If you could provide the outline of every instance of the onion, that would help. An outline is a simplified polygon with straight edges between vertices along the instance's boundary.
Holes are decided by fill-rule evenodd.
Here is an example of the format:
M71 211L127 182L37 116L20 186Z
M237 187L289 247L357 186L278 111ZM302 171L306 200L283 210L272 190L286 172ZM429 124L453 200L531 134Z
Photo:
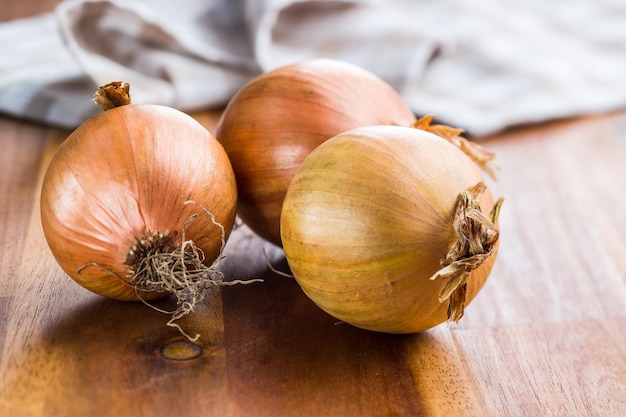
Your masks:
M216 265L235 220L237 192L233 170L224 150L205 128L188 115L168 107L153 105L130 105L127 84L113 83L100 88L95 101L107 110L86 121L67 138L57 151L45 174L41 196L41 216L44 233L52 253L63 270L80 285L97 294L119 300L153 300L173 293L177 296L178 306L169 325L179 327L172 321L193 310L194 305L199 302L206 287L223 283Z
M230 101L219 122L216 135L228 154L235 172L239 192L238 215L257 234L276 245L280 245L280 214L284 196L295 171L310 152L326 140L342 132L358 127L373 125L388 125L411 126L436 132L461 147L486 168L493 156L474 143L468 142L459 136L462 131L439 125L431 126L431 115L416 121L415 115L397 92L382 80L369 72L348 63L325 59L314 59L279 68L257 77L242 88Z
M494 264L499 232L496 224L502 198L495 203L477 166L459 149L431 133L405 127L378 126L355 129L338 135L321 145L307 157L296 173L285 197L281 218L281 233L283 248L291 271L307 296L330 315L360 328L389 333L409 333L423 331L448 320L457 321L463 316L464 308L482 288Z

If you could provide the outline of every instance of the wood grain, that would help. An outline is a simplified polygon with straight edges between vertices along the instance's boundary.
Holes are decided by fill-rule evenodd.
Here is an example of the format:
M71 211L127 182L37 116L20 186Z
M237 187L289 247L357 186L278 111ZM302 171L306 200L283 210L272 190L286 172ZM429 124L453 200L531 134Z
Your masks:
M626 188L626 113L527 128L493 137L483 143L496 152L503 167L493 189L508 198L501 215L502 243L493 274L459 325L441 326L419 335L397 336L367 332L335 321L306 298L292 279L272 273L262 252L266 251L275 268L288 271L282 252L241 225L229 242L222 268L230 279L264 278L265 282L211 291L201 309L182 324L201 333L199 357L187 360L168 359L162 349L182 339L176 330L164 327L167 317L142 305L105 300L79 287L61 272L47 249L39 221L38 193L45 166L67 132L0 117L4 149L0 185L3 194L0 314L0 415L23 416L143 415L264 416L536 416L623 416L626 403L626 265L622 254L626 253L626 201L620 191ZM210 128L215 126L217 114L195 115ZM159 305L168 308L169 299Z
M183 321L183 326L202 335L194 347L185 343L177 331L165 326L168 317L140 303L116 302L91 294L64 275L51 256L41 230L38 201L42 176L51 157L68 132L0 116L0 318L0 416L25 417L124 416L218 416L222 417L273 416L565 416L626 417L626 139L626 111L515 129L484 140L484 146L496 153L500 164L499 181L489 183L495 194L507 197L500 218L502 234L499 254L491 276L458 325L442 325L421 334L397 336L364 331L335 321L306 298L293 280L271 272L263 252L277 269L288 271L282 251L239 226L229 241L222 267L228 279L264 278L264 282L212 290L195 314ZM33 2L12 2L31 5L0 10L0 19L25 16L38 11ZM213 131L218 114L209 112L194 115ZM163 300L157 306L169 309L173 300Z

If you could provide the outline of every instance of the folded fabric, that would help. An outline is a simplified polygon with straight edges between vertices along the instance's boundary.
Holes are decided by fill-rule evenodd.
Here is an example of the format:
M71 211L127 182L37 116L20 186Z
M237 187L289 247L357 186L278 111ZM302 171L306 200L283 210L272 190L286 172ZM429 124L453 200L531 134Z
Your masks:
M183 3L167 0L70 0L62 2L53 13L0 24L0 112L72 128L99 110L88 102L97 85L116 80L130 81L133 102L166 104L188 112L224 105L245 82L265 71L303 59L323 57L345 60L374 72L398 90L417 114L433 114L440 120L465 129L477 136L484 136L510 126L620 108L626 105L626 3L620 0L572 0L565 5L554 0L477 0L470 2L457 0L187 0Z

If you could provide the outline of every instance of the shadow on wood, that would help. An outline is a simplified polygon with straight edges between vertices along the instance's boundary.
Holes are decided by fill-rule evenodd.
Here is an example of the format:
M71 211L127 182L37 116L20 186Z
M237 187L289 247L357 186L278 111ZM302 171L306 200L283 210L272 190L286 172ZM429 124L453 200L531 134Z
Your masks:
M432 337L427 333L416 335L389 335L362 330L338 321L325 313L304 295L295 280L277 275L268 270L263 284L223 289L223 305L229 397L238 410L234 415L287 415L380 416L419 415L420 401L411 372L404 364L403 354L407 343L415 344ZM282 271L289 270L284 259L274 267Z

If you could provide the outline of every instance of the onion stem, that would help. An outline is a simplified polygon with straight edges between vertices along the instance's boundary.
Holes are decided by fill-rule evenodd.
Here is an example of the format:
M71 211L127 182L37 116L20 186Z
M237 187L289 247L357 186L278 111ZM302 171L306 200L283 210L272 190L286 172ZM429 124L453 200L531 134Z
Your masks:
M94 95L93 102L101 107L105 111L118 107L131 104L131 99L129 91L130 87L128 83L124 83L120 81L116 81L100 86Z
M449 321L457 322L463 317L465 304L465 297L467 285L466 280L469 274L481 265L489 257L495 254L499 237L499 230L496 224L504 198L498 199L487 216L481 212L479 204L480 196L484 193L486 186L482 181L474 186L459 193L454 217L453 226L458 238L451 246L446 256L442 261L442 268L433 275L430 279L442 278L446 281L439 295L439 303L449 301L447 315Z
M486 150L480 145L474 142L469 141L461 136L465 129L451 127L446 125L438 124L432 124L433 115L426 115L417 120L411 127L427 131L441 137L454 145L467 155L471 159L494 180L497 178L495 170L500 168L494 160L495 154Z

